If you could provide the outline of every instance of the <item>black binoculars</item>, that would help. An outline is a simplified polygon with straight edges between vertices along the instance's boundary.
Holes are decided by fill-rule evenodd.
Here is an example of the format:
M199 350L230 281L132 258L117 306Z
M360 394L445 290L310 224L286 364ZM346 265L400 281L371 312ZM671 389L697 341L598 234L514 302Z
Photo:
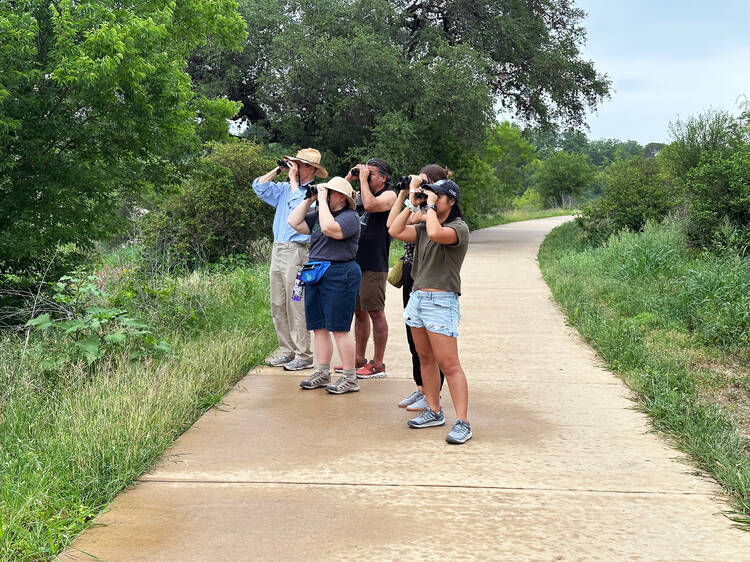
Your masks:
M317 194L317 185L313 184L309 184L306 186L305 199L308 199L312 197Z
M397 190L403 190L409 188L411 181L411 176L401 176L399 180L396 185ZM422 179L420 185L423 187L429 183L426 180Z
M278 167L280 171L289 169L289 165L287 161L283 160L278 160L277 163Z

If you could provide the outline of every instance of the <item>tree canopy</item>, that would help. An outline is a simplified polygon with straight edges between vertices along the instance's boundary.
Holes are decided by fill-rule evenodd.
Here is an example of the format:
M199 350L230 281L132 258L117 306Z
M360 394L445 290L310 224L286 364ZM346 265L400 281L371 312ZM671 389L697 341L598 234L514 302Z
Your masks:
M383 145L383 130L414 140L407 155L399 154L398 159L426 162L439 159L448 165L457 148L475 149L485 142L485 130L494 120L494 109L500 106L515 113L522 120L547 126L553 123L575 126L581 125L586 108L595 106L608 92L610 82L580 55L586 32L581 25L584 14L568 0L479 2L470 0L438 1L365 0L354 3L342 0L305 1L241 0L241 10L251 30L241 54L235 56L209 45L194 52L188 67L200 91L213 95L223 94L244 104L239 116L253 124L252 130L267 140L286 144L316 146L327 154L328 162L335 165L366 148L377 151L394 148Z
M194 94L185 66L189 54L210 36L216 44L228 48L242 40L245 27L234 0L177 0L166 2L91 0L22 0L0 4L0 119L0 272L21 274L38 271L61 244L74 244L81 249L121 225L120 203L150 183L160 183L175 163L200 146L200 140L226 133L226 119L236 113L238 106L227 100L212 100Z

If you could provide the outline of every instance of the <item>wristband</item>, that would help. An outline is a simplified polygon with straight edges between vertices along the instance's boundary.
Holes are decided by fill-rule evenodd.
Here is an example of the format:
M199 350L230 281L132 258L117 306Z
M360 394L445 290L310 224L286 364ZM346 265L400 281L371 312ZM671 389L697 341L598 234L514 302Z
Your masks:
M431 209L435 211L437 214L437 207L433 204L429 204L425 206L425 209Z
M406 207L412 212L416 212L418 209L418 207L417 207L411 203L412 202L407 199L404 201L405 207Z

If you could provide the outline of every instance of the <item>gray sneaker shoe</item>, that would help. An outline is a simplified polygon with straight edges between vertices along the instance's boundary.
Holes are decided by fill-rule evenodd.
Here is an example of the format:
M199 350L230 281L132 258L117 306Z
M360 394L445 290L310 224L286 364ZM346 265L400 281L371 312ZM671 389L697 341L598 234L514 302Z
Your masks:
M304 389L313 389L321 387L324 387L330 383L330 372L326 371L316 371L306 379L300 382L300 387Z
M313 362L308 360L304 360L299 358L295 358L283 365L283 368L288 371L295 371L312 368L313 366Z
M459 419L458 418L446 438L446 442L453 444L462 444L469 440L472 436L471 428L469 423Z
M288 363L294 359L294 355L283 355L274 359L268 360L267 364L272 367L281 367Z
M334 383L326 386L326 391L333 394L342 394L350 392L356 392L360 390L356 377L349 378L342 376Z
M412 404L418 400L424 397L424 395L420 390L416 390L403 400L398 403L398 406L403 408L408 406Z
M441 426L445 424L445 418L443 412L434 412L427 406L418 417L412 419L407 422L408 426L412 428L424 428L437 426Z
M414 402L405 407L409 411L422 411L427 407L427 403L426 398L424 394ZM439 404L442 408L442 399L440 398Z

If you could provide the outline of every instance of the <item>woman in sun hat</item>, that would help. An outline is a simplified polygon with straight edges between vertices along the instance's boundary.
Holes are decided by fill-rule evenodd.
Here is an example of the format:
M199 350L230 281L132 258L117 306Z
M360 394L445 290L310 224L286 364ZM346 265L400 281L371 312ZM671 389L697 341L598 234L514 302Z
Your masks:
M321 153L313 148L303 148L294 156L284 156L286 166L276 168L253 181L253 189L259 198L276 209L273 224L273 234L274 240L271 258L270 273L271 313L279 345L279 356L269 360L269 365L294 371L312 367L313 354L310 347L310 335L305 326L304 303L290 299L297 273L302 265L307 261L310 237L299 233L290 227L287 221L290 213L303 201L307 185L311 184L315 177L327 178L328 172L320 165ZM289 175L289 182L275 182L278 174L287 171Z
M413 175L412 186L415 190L411 195L412 208L403 209L388 230L393 237L415 243L412 272L413 289L404 313L405 323L410 326L420 361L424 392L427 405L419 416L407 422L408 426L416 429L445 425L445 418L439 400L439 369L444 372L456 412L457 419L446 439L450 443L463 444L473 436L467 416L468 404L468 387L466 377L458 358L457 342L460 313L458 299L461 292L460 270L468 248L469 228L463 220L458 203L460 192L458 185L447 178L420 188L421 178ZM412 212L424 214L424 222L413 223Z
M354 340L349 333L361 280L361 270L355 261L360 233L360 220L356 212L355 193L350 183L342 177L334 177L329 182L318 185L315 194L298 205L289 216L288 222L298 233L311 235L310 260L330 264L318 281L305 285L305 312L307 329L314 331L314 341L316 368L312 375L300 383L302 389L324 388L333 395L359 391L355 370L355 351ZM333 349L331 333L336 344L339 355L343 363L343 373L339 380L331 384L330 366ZM318 199L318 209L310 210L312 201Z

